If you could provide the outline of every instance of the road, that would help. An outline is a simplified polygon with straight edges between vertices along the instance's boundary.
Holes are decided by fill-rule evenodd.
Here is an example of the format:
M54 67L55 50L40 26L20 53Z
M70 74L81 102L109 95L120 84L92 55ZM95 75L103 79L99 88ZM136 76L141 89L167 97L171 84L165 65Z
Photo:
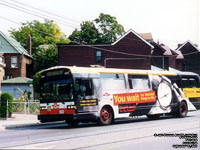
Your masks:
M107 126L99 126L94 123L82 124L74 128L70 127L63 122L26 126L18 128L10 128L4 131L0 131L0 149L63 149L94 150L100 150L104 149L109 150L115 150L152 149L174 149L173 146L181 145L189 139L195 143L200 143L200 110L195 112L189 112L187 117L183 118L162 117L161 119L157 120L148 120L145 116L137 118L130 119L126 119L118 121L113 125ZM181 140L181 135L187 135L193 138L184 138L184 136ZM190 143L185 145L191 146L191 141ZM193 149L199 149L199 144L198 147Z

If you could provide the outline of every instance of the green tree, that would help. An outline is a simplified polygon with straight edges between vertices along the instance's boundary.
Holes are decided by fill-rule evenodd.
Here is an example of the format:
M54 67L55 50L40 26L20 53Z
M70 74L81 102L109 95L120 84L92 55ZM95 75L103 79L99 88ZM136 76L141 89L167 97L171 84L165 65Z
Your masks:
M95 19L95 23L97 24L99 32L100 32L101 36L101 42L104 43L111 43L115 41L116 41L117 37L122 35L125 32L123 26L117 22L116 17L112 16L108 15L110 14L105 14L101 13L99 17L100 18Z
M122 35L125 32L123 26L118 23L115 17L111 16L110 15L101 13L100 16L93 21L86 21L81 23L80 26L81 26L80 30L75 29L73 33L69 36L69 39L73 42L82 43L84 42L88 44L109 44L113 42L117 39L117 37Z
M97 43L100 36L100 35L97 28L95 26L93 22L89 21L84 21L86 22L81 23L81 29L79 32L76 28L73 32L69 37L70 40L80 43L84 43L82 42L89 44L93 44Z
M65 34L63 34L57 24L56 24L52 21L48 20L44 20L44 23L34 20L34 21L23 23L22 22L22 26L18 29L16 29L10 28L12 29L8 31L10 32L12 37L16 39L17 41L21 43L22 46L26 49L27 49L27 37L29 33L32 37L32 47L33 57L36 54L40 44L41 45L47 44L45 45L60 43L66 43L70 41L67 39Z
M38 71L46 69L50 67L58 65L58 50L56 46L57 45L53 45L51 46L47 47L49 48L39 48L37 52L35 54L35 58L34 56L35 62L35 72L39 72Z

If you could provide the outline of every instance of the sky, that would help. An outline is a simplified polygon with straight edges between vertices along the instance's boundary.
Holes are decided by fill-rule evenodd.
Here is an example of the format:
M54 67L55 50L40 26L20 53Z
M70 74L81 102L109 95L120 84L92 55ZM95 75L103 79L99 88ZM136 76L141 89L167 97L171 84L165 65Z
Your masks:
M158 41L163 43L173 49L175 49L179 43L183 43L188 40L200 46L200 4L199 0L0 0L0 31L4 32L9 34L8 30L12 28L16 29L20 27L20 23L29 21L38 20L42 22L45 18L37 17L42 13L43 17L52 20L56 19L55 22L68 37L75 29L80 27L80 23L84 21L91 21L98 17L100 13L104 13L116 17L117 21L125 28L125 32L131 29L138 33L152 33L154 41ZM20 7L24 7L23 11L27 11L35 15L32 15L15 9L20 9ZM16 5L14 9L9 7L12 4ZM24 4L32 6L30 7L24 6ZM43 12L39 11L38 9L42 10Z

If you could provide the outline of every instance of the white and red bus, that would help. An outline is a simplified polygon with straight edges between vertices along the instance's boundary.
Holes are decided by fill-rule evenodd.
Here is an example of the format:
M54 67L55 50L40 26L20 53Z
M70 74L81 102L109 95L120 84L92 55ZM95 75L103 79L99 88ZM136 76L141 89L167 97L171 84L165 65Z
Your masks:
M76 67L58 66L46 70L41 73L40 84L40 113L38 118L41 122L65 120L69 125L74 125L82 121L97 121L101 125L108 125L114 122L114 120L120 118L145 115L149 118L154 119L163 114L171 114L178 117L185 117L188 111L192 111L196 109L189 99L184 97L181 89L176 84L172 84L170 80L164 76L173 77L177 77L176 73L165 71L138 70L122 69Z

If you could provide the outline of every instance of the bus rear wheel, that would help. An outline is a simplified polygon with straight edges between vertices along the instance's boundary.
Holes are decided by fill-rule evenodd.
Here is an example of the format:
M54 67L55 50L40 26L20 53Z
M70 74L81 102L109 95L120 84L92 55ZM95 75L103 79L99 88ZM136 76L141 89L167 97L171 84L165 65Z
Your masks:
M100 115L98 120L98 124L101 125L108 125L114 122L114 116L112 111L111 108L107 107L103 107L100 112Z
M178 108L177 117L182 118L183 118L187 115L188 111L188 109L187 105L185 101L181 101L179 104Z

